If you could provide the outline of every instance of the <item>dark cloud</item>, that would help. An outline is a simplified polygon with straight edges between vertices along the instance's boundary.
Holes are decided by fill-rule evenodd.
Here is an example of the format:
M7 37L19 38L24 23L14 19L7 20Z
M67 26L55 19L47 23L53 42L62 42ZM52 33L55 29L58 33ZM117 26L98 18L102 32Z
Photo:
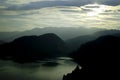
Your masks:
M18 6L14 5L16 6L11 6L6 9L13 10L27 10L38 9L46 7L50 7L59 6L80 6L91 3L93 2L90 0L86 0L88 1L44 1L32 2L28 4L20 5L22 6Z
M74 0L66 1L60 1L56 0L54 1L41 1L31 2L27 4L23 4L18 6L19 5L14 5L7 8L9 10L29 10L38 9L46 7L62 6L82 6L86 4L91 4L96 2L101 4L112 5L112 6L119 5L120 4L120 0L76 0L72 1Z
M109 5L113 6L120 5L120 0L97 0L98 2L102 4Z

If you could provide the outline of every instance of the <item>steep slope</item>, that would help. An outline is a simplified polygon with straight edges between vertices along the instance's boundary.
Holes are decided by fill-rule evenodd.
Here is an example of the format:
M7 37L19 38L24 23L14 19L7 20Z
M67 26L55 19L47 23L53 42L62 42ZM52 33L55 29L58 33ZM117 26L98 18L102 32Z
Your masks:
M1 56L2 59L11 59L15 61L30 61L39 60L47 58L62 56L66 53L65 50L67 47L62 39L61 39L56 35L52 33L47 33L49 34L45 34L40 36L26 36L15 39L13 42L7 43L0 46Z
M6 43L4 41L0 40L0 45Z
M73 54L73 55L75 54L74 59L82 62L82 60L84 64L88 62L94 62L94 60L98 60L102 58L103 61L107 59L107 58L111 59L109 58L113 59L111 58L116 59L113 57L117 57L117 55L119 55L120 50L119 52L120 46L120 37L112 36L103 36L93 41L91 41L82 45L79 49L80 50L76 51L77 52Z
M120 36L120 30L105 30L103 31L99 31L95 33L88 35L80 36L64 41L70 46L71 50L71 51L75 51L76 50L83 44L89 41L97 39L97 38L102 36L109 35Z
M78 51L74 52L72 57L73 57L76 62L81 65L82 69L78 69L78 66L72 73L66 74L68 75L63 76L63 80L85 80L89 79L93 80L104 79L119 79L120 65L119 66L120 56L120 37L112 36L103 36L101 37L96 39L96 40L88 42L84 44L80 47Z
M77 74L76 72L76 75L79 75L78 79L75 80L79 80L81 79L82 80L91 79L95 80L100 79L112 79L117 78L115 79L119 78L118 74L120 70L119 68L120 68L119 62L120 60L120 55L119 57L120 51L120 37L112 36L103 36L101 37L96 39L96 40L88 42L84 44L80 47L78 51L74 52L72 57L73 57L76 62L82 66L81 73ZM65 79L68 80L73 80L75 79ZM71 75L72 77L72 74Z

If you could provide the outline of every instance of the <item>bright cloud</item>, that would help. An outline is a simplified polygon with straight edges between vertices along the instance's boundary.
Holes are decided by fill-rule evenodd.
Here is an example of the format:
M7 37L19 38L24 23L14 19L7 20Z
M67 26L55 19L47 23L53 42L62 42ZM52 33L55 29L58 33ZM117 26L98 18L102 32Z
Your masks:
M4 0L3 2L2 0L2 4L0 7L0 31L19 31L26 30L38 27L76 27L94 27L110 29L120 29L120 9L120 5L115 6L105 5L104 4L100 5L98 4L97 6L92 4L93 5L85 5L81 4L80 7L78 3L68 3L71 5L61 3L58 5L59 4L55 2L54 4L52 3L46 6L45 4L43 0L28 0L30 1L24 0ZM43 6L41 2L43 2L44 3ZM18 2L19 4L19 5L17 4ZM33 2L35 3L30 3ZM40 3L41 5L39 5ZM37 2L39 3L36 3ZM64 6L65 5L67 6Z

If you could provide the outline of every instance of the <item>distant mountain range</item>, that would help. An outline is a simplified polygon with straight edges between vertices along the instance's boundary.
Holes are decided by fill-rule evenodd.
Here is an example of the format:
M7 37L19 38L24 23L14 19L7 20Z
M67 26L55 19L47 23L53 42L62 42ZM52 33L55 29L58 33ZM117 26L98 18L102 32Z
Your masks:
M5 33L1 34L0 32L0 35L2 35L2 37L0 36L3 40L3 35L5 35L4 38L6 41L10 41L1 45L0 46L0 51L1 55L0 58L3 59L13 59L11 60L22 62L22 60L28 62L26 61L41 60L47 58L62 56L67 56L71 54L73 52L79 49L81 45L82 45L92 40L98 39L97 38L102 36L109 35L120 36L120 31L118 30L102 30L96 29L95 31L91 32L92 30L85 31L88 32L90 32L89 33L85 33L86 32L81 30L80 29L81 33L80 31L79 33L79 29L71 30L73 29L67 30L70 28L44 28L43 30L38 28L35 29L28 31L20 32L16 32ZM63 36L62 38L53 33L48 33L44 34L42 33L48 32L52 32L52 31L62 36ZM69 36L66 38L63 38L69 40L65 40L61 39L66 36L68 36L67 35ZM38 35L32 36L31 36L33 33ZM75 32L74 34L70 32ZM41 35L39 37L39 34L43 34ZM24 36L21 35L26 35L28 36ZM86 30L88 29L83 29ZM10 35L9 37L7 36ZM20 37L18 36L23 36ZM67 38L68 38L72 38L70 39ZM14 33L14 37L13 35ZM86 34L90 34L88 35ZM76 36L78 37L75 37ZM17 37L19 38L16 38Z
M60 56L64 56L67 52L67 47L64 41L56 35L52 33L47 33L49 34L46 34L38 36L25 36L18 38L13 41L9 43L6 43L0 46L0 56L1 54L0 58L5 60L8 59L13 60L17 62L29 62L38 60L42 60L43 59L56 57Z
M120 36L120 30L102 30L104 31L99 31L95 33L88 35L78 36L76 37L65 41L67 44L71 49L69 50L73 51L77 50L81 45L89 41L91 41L97 39L97 38L102 36L109 35Z
M57 35L63 39L63 40L67 40L78 36L86 35L94 33L98 31L101 31L102 29L93 28L87 29L89 28L77 27L79 28L71 27L48 27L44 28L36 28L31 30L23 31L19 32L21 31L17 32L18 31L14 32L0 32L0 40L2 40L8 42L12 41L17 38L24 36L36 35L40 35L48 33L53 33Z

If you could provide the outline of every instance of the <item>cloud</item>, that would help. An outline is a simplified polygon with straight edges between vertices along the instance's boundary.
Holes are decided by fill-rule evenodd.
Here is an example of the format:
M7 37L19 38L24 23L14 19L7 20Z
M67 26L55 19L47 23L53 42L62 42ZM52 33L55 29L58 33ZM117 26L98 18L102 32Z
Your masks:
M0 6L0 9L5 9L7 7L5 6Z
M97 1L99 3L107 5L116 6L116 5L120 5L120 0L94 0Z
M22 4L27 4L32 2L43 1L41 0L3 0L5 1L0 1L7 4L17 4L15 5Z
M102 4L102 10L99 14L91 16L91 12L94 13L94 9L96 7L86 7L86 4L91 3L92 3L93 0L70 0L62 1L64 0L59 1L55 0L53 1L49 1L41 0L43 1L37 0L32 0L24 2L19 2L20 4L17 4L18 2L14 3L11 2L15 0L3 0L4 1L0 1L0 9L0 31L18 31L27 30L38 27L76 27L97 27L108 28L108 29L112 28L119 29L120 21L120 7L118 4L117 6L105 5ZM95 10L99 10L99 8L98 6ZM102 0L98 0L95 2L100 1L102 2ZM108 23L110 24L105 24ZM105 0L107 1L109 0ZM19 0L16 0L17 1Z
M47 7L62 6L82 6L87 4L96 3L94 2L98 3L110 5L119 5L120 3L120 1L118 0L2 0L4 1L0 1L0 4L5 6L9 8L7 8L5 9L12 10L30 10L43 8Z
M81 6L81 9L84 11L89 12L97 10L96 11L102 10L101 11L101 13L119 13L120 11L120 5L116 6L103 5L97 4L92 5L94 4L89 4L87 5Z
M34 10L21 10L23 11L15 10L8 10L2 12L4 13L0 13L1 17L0 22L1 26L1 30L3 31L7 30L11 31L22 30L26 30L31 29L37 27L93 27L110 28L117 28L118 30L120 24L119 21L120 16L118 12L114 12L120 9L119 8L120 6L110 6L104 5L104 6L106 9L98 15L94 16L89 16L88 13L92 11L86 11L82 9L81 8L81 7L86 9L85 6L78 7L76 6L64 6L54 7L50 7ZM110 10L113 12L106 12L106 10ZM91 10L93 9L91 8L90 8ZM105 24L108 23L110 24ZM86 23L88 24L85 24Z
M34 2L27 4L26 4L19 6L16 5L8 7L9 10L27 10L38 9L48 7L61 6L79 6L91 3L90 1L86 2L87 1L36 1L38 2Z

